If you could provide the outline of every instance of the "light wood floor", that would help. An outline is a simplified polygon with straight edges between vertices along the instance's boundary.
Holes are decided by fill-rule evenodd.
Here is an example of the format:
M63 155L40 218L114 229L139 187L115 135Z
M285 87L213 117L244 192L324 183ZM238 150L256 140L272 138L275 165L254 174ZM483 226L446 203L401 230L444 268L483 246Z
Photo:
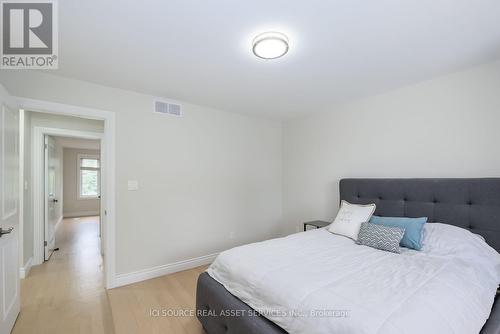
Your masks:
M60 250L54 253L50 260L39 266L33 267L27 278L21 281L21 311L12 333L63 334L80 333L84 334L103 333L108 334L135 333L200 334L204 333L196 317L189 315L195 309L195 293L197 276L207 268L201 267L127 286L106 291L104 287L102 261L98 247L98 217L88 217L77 219L65 219L56 237L56 243ZM173 316L162 316L161 312L178 312Z
M108 293L113 312L113 316L116 333L147 333L198 334L205 333L197 319L194 315L195 305L196 282L199 274L205 270L207 266L204 266L127 286L115 289L109 290Z
M111 311L103 282L103 276L102 259L99 252L98 243L98 217L88 217L77 219L64 219L56 237L56 246L61 249L53 253L50 260L41 265L32 268L27 278L21 281L21 312L17 320L12 333L16 334L25 333L114 333Z

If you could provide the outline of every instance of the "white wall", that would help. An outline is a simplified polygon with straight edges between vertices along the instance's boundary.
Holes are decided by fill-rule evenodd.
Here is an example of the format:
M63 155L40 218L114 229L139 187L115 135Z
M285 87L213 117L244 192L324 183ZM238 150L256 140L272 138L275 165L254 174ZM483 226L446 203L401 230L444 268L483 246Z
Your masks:
M283 129L283 200L284 216L292 232L301 221L315 219L333 219L338 207L338 183L341 178L352 177L473 177L500 176L500 61L487 65L439 78L339 107L334 107L323 113L286 122Z
M100 156L99 150L78 149L72 148L64 148L63 155L64 166L63 171L63 195L64 193L63 210L64 217L73 217L93 215L99 215L99 199L95 199L91 198L87 199L80 199L78 191L79 176L78 171L78 157L80 154Z
M25 114L24 163L24 178L26 187L24 191L23 224L23 255L25 264L33 255L33 232L32 195L32 179L33 175L32 166L32 158L33 154L32 141L32 133L35 127L51 127L74 130L98 132L102 133L104 126L102 121L90 120L73 117L69 117L26 111ZM57 209L61 215L63 203L60 201L57 205ZM58 145L58 149L62 156L62 147ZM58 183L61 193L61 181ZM12 91L7 88L12 95ZM42 150L43 146L38 149Z
M184 117L176 118L152 113L153 97L146 95L53 76L41 72L5 71L0 80L13 95L100 109L116 112L116 182L117 186L116 215L117 273L126 273L218 252L236 245L269 238L282 232L281 225L282 209L281 124L275 121L245 116L184 103ZM127 180L139 180L139 191L127 191ZM230 239L230 232L234 232L234 238Z
M311 219L333 219L338 205L338 181L345 177L453 177L500 176L500 155L497 150L500 139L500 62L491 64L432 80L346 105L331 108L321 113L285 122L282 129L279 122L240 115L184 103L185 117L174 118L153 114L151 96L53 76L37 72L4 72L0 80L14 95L102 109L116 112L117 129L116 164L117 198L117 273L125 273L209 254L237 245L295 231L300 222ZM127 191L127 180L138 180L140 188L136 191ZM234 240L228 237L234 231Z

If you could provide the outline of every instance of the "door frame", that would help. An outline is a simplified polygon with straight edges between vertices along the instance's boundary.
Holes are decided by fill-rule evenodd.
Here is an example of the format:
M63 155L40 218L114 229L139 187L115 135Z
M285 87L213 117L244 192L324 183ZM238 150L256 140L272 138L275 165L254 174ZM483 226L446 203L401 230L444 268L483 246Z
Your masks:
M101 237L102 247L104 251L104 266L105 286L109 289L116 286L115 279L116 275L115 268L116 255L115 240L115 200L116 196L115 181L115 112L51 102L20 97L14 97L20 108L28 111L77 117L104 121L104 133L53 128L35 127L32 140L33 190L34 255L33 260L34 264L43 264L44 218L44 174L43 155L43 140L45 134L59 136L66 136L101 140L101 205L100 209L103 232Z
M100 140L100 150L103 149L104 134L97 132L73 130L59 128L43 127L33 127L32 144L32 159L33 173L32 177L33 189L32 197L33 201L33 236L33 264L36 265L43 263L45 260L45 248L44 244L45 238L45 223L48 218L48 203L46 198L47 194L46 173L45 150L44 146L46 136L51 136L55 137L59 136L83 139ZM101 183L106 182L106 176L101 166ZM104 218L104 213L100 211L100 216Z

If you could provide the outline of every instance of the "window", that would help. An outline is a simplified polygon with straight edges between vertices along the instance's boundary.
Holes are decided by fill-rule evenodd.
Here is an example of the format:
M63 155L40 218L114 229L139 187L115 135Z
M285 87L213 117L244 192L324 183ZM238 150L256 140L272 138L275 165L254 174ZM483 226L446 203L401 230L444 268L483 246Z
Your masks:
M99 197L100 193L100 161L98 156L82 155L78 155L79 193L79 199L95 199Z

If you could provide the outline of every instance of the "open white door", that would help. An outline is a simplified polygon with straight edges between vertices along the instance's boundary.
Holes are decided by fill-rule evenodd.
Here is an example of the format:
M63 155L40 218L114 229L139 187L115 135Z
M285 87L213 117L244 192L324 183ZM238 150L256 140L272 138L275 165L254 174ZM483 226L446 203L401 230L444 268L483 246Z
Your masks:
M45 232L44 253L44 258L47 262L55 249L55 236L56 224L58 223L59 215L57 211L57 204L59 200L57 197L58 192L57 187L58 157L57 158L55 139L51 136L45 135L45 143L44 147L45 157L45 174L45 221L44 228Z
M19 110L13 103L4 89L0 84L0 176L1 180L0 185L0 298L0 334L7 334L11 332L20 309L19 276L18 255L19 205Z
M103 222L105 218L104 211L102 204L102 193L103 175L104 175L103 171L102 162L103 162L102 157L102 139L99 144L100 146L99 154L100 168L99 179L100 177L99 184L99 197L98 195L99 201L99 232L98 230L99 236L99 247L101 255L104 256L104 250L105 248L103 242L104 238L103 237L103 230L104 232L103 225L104 227Z

